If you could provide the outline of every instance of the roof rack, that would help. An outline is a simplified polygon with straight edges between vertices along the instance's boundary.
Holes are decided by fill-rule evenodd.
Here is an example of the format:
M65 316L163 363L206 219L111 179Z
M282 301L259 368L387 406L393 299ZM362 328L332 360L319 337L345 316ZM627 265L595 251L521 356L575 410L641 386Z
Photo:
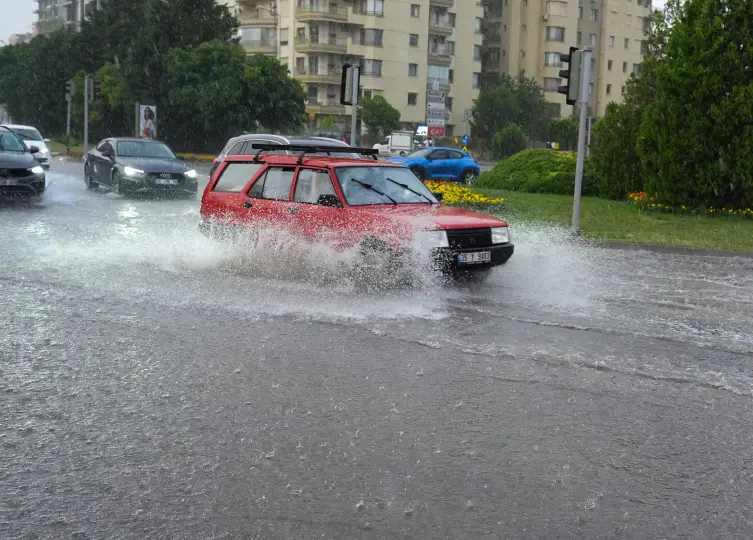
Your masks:
M254 157L254 162L259 162L260 155L265 151L283 151L300 152L297 163L302 164L303 157L307 154L316 153L324 153L328 155L341 153L354 153L373 157L374 160L378 160L378 149L359 148L346 146L338 146L324 145L320 146L310 145L290 145L268 144L252 144L250 148L257 151Z

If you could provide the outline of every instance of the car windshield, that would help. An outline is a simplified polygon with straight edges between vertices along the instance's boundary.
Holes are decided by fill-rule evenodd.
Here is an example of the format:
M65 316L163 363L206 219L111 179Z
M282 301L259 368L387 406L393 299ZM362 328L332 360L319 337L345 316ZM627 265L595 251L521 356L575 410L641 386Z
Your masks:
M10 128L21 138L27 140L38 141L42 141L43 139L42 135L35 129L31 128Z
M121 141L117 143L117 155L121 157L161 158L175 159L175 156L168 146L162 143L146 141Z
M359 206L383 204L396 204L439 203L424 184L408 168L382 166L359 166L355 167L336 167L336 174L347 203L352 206Z
M4 131L0 131L0 150L4 151L13 152L25 152L26 148L18 137L12 132L2 130Z
M421 158L426 157L434 150L436 149L432 148L426 148L417 151L410 154L409 155L408 157Z

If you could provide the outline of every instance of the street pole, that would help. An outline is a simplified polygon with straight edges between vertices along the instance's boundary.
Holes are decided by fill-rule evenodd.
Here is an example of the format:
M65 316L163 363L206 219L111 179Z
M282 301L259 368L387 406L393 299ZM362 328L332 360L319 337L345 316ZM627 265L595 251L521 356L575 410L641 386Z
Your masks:
M577 156L574 195L572 223L572 232L577 236L580 232L580 209L583 171L584 164L586 137L586 125L589 96L590 68L592 53L592 47L588 46L583 48L583 60L581 66L582 78L581 85L580 108L580 115Z
M357 67L353 68L352 89L352 108L351 131L351 146L356 147L355 140L356 142L357 120L357 113L360 79L360 68Z
M70 138L71 128L71 123L72 101L72 97L70 94L66 94L67 108L66 131L66 136Z
M587 145L586 152L586 156L590 156L591 136L591 132L593 120L593 117L588 117Z
M88 135L89 113L89 75L85 75L84 78L84 157L88 156Z

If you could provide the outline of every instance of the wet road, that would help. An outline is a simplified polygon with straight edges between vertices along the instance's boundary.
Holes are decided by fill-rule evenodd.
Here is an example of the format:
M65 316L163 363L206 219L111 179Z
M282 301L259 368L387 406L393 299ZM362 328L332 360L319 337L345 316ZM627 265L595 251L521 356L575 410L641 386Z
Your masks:
M603 250L576 245L561 231L515 223L516 255L482 287L447 286L428 278L416 288L375 291L334 272L334 255L323 249L285 253L262 247L252 251L214 244L197 233L198 201L137 201L85 190L78 164L53 163L49 190L37 205L0 207L0 408L0 538L217 539L409 538L432 539L516 538L743 539L753 538L753 260Z

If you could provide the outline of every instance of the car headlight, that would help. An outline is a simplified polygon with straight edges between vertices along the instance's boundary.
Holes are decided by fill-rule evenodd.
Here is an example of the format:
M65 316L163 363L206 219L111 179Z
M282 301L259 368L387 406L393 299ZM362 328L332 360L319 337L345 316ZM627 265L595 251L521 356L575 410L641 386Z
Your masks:
M188 178L195 178L197 177L197 173L194 169L190 170L183 174Z
M44 173L44 169L40 166L36 166L31 169L31 171L32 173L37 175L42 174Z
M438 248L445 248L449 247L448 237L446 231L440 230L435 231L422 231L417 235L421 246L427 249Z
M48 153L50 151L46 148L41 148L39 152L39 153L44 154Z
M498 227L491 229L492 237L492 244L501 244L510 242L510 238L509 227Z
M141 176L145 174L143 170L141 170L134 168L126 166L125 168L124 166L124 173L128 176Z

